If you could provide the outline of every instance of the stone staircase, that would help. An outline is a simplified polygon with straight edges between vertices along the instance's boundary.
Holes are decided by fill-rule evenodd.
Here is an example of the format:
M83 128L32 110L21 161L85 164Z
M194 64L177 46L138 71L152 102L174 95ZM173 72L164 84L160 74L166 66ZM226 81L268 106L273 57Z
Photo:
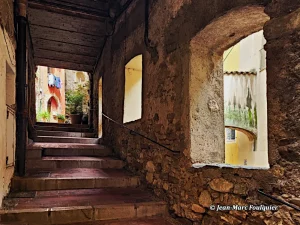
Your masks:
M166 203L157 199L150 193L139 186L139 178L124 170L125 163L113 156L111 149L99 144L99 140L87 126L83 125L49 124L40 123L35 127L37 135L33 143L27 147L26 166L26 177L14 177L11 184L11 192L4 201L0 214L0 224L36 225L59 224L90 225L94 224L121 225L129 224L134 225L170 225L176 223L168 217Z

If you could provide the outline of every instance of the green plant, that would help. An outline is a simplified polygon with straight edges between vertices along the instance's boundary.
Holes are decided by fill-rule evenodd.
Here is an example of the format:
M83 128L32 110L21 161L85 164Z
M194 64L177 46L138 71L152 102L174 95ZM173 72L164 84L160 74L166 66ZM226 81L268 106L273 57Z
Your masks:
M70 90L66 92L66 109L69 114L81 114L82 112L82 108L84 97L84 93L79 88L75 90Z
M39 111L37 115L37 120L40 121L50 121L50 113L47 111Z
M59 120L65 120L65 116L61 114L58 114L57 117Z

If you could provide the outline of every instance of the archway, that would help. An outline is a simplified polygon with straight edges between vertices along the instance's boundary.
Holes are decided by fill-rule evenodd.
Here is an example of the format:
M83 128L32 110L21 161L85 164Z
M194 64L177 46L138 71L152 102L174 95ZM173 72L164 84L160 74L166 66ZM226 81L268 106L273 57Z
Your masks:
M193 163L211 164L225 164L225 148L224 139L225 135L224 112L223 69L223 53L225 50L239 42L243 38L262 29L264 24L269 18L264 12L264 8L257 6L248 6L230 11L225 15L217 19L207 26L194 37L190 43L190 50L191 54L190 65L189 96L190 94L190 144L191 158Z
M54 96L51 96L47 102L47 112L49 113L50 117L50 122L56 122L56 118L53 117L57 116L58 111L57 113L57 111L59 106L58 102L55 98Z

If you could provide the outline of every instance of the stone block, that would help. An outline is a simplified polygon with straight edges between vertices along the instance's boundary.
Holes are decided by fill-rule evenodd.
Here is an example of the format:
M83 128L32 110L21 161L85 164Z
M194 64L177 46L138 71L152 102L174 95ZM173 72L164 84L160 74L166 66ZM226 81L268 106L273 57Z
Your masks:
M48 213L50 209L44 208L46 209L41 209L37 208L35 209L23 209L8 211L5 212L4 210L0 211L1 221L4 222L22 222L34 225L40 225L42 221L42 224L51 224L51 223L48 217Z
M207 208L211 206L212 204L212 200L210 194L207 190L203 190L205 191L202 191L200 195L198 200L200 205L202 205L202 206Z
M146 179L148 183L152 183L153 181L153 173L149 173L149 171L146 176Z
M56 208L52 208L51 211L50 216L51 224L62 224L80 222L85 222L92 221L93 219L93 208L90 206L71 206L73 207L60 208L62 207Z
M210 182L209 183L210 188L211 188L216 191L221 192L225 192L223 193L230 192L233 187L233 184L230 182L222 178L218 178L216 179L215 179Z
M146 170L151 173L154 173L156 168L155 167L154 163L152 161L148 161L146 165Z
M136 216L136 210L134 205L132 204L123 204L119 205L108 205L94 206L94 214L95 220L111 220L118 219L135 218Z
M166 203L162 202L150 202L148 203L140 203L136 204L137 212L137 217L141 218L142 217L150 217L155 216L166 215L167 211Z
M193 204L192 207L192 211L198 213L205 213L205 208L204 208L201 206L197 204Z
M95 184L95 180L93 179L59 179L57 181L57 189L65 189L88 188L94 188Z

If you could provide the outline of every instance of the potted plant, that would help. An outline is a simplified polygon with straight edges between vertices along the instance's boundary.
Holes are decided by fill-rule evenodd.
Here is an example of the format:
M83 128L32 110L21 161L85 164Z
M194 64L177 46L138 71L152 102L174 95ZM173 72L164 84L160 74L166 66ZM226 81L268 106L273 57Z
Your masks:
M58 123L64 123L65 121L65 116L61 114L59 114L57 115Z
M46 111L40 111L39 113L38 111L37 120L40 121L45 122L49 122L50 120L50 113Z
M82 116L83 113L82 108L83 103L84 95L80 90L76 89L77 90L71 90L66 92L66 109L70 116L71 124L81 124L81 120Z

